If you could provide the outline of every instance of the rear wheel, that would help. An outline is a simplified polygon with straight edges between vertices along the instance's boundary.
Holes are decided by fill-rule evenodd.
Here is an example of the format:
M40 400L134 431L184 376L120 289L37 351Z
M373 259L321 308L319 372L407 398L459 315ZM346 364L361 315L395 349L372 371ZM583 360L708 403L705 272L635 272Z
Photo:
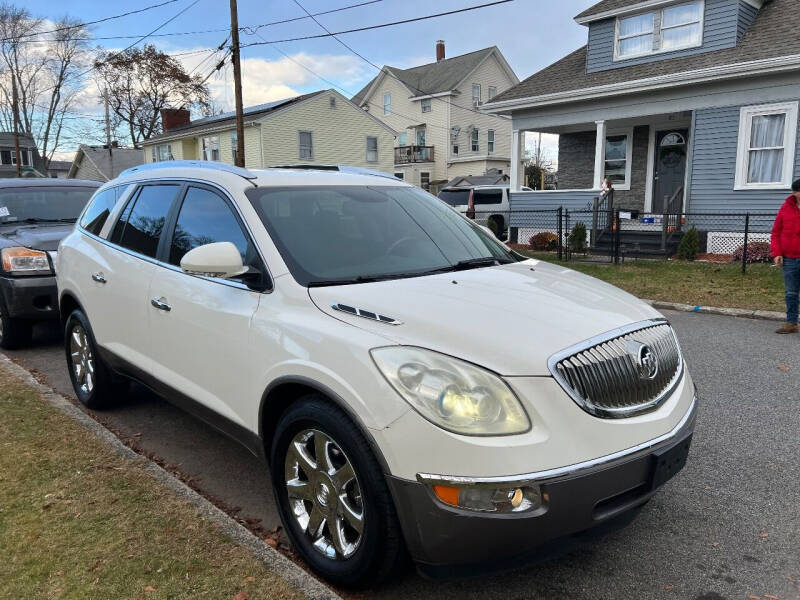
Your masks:
M90 409L100 409L109 407L118 401L119 397L127 392L127 381L117 381L114 375L98 354L96 344L88 320L82 311L76 310L69 315L66 323L64 340L67 363L74 391L80 402Z
M351 587L362 587L380 582L392 574L403 561L402 539L396 514L384 476L366 440L347 415L320 396L311 395L300 400L286 411L277 426L271 453L271 467L274 492L285 528L297 551L313 570L334 584Z
M0 298L0 347L7 349L15 349L30 343L32 330L32 321L20 319L10 317L3 301Z

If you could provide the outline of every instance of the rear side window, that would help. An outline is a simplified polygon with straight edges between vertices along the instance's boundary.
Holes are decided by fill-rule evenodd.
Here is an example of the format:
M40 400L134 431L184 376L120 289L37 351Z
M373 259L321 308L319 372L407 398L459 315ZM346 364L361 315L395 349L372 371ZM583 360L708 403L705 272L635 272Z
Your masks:
M80 226L88 232L98 236L117 202L127 188L127 186L118 186L116 187L107 189L95 195L90 202L80 221Z
M218 242L232 242L240 252L244 265L248 264L248 260L254 258L255 251L251 248L247 238L228 204L218 194L203 188L189 187L184 198L177 220L171 244L169 258L169 263L179 267L180 261L187 252L201 245Z
M111 241L140 254L153 258L157 255L159 241L173 200L180 186L174 184L144 185L139 191L136 197L130 201L116 225Z
M470 190L468 189L457 190L453 189L445 189L440 192L438 196L444 202L451 206L464 206L468 205Z
M474 205L502 204L503 191L499 189L497 190L475 190L474 195Z

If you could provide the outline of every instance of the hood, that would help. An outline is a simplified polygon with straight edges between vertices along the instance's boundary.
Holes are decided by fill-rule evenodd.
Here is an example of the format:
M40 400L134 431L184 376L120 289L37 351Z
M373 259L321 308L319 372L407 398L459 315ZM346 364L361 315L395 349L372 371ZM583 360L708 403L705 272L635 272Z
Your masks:
M550 374L547 367L548 358L558 351L592 337L631 323L662 316L650 306L629 294L599 280L553 264L530 260L520 263L431 276L362 284L308 289L311 298L320 309L338 319L380 335L398 344L423 347L469 361L506 376L545 376ZM400 321L396 326L352 315L332 308L333 303L341 303Z
M67 236L74 228L74 223L44 224L16 224L0 224L0 247L18 246L47 251L56 251L60 240Z

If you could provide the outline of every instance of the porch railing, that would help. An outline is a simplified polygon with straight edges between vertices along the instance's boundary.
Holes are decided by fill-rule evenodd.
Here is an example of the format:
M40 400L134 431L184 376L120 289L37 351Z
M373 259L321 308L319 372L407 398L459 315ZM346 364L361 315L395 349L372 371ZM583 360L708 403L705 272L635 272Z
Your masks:
M680 232L683 221L681 215L683 211L683 185L670 197L664 196L664 214L662 224L662 234L661 249L665 250L675 234Z
M590 243L590 247L596 247L604 235L612 232L614 228L614 204L613 200L614 196L614 190L610 189L604 196L600 196L593 199L592 208L592 225Z
M419 163L426 162L434 162L434 146L424 146L414 145L412 146L400 146L395 148L395 164Z

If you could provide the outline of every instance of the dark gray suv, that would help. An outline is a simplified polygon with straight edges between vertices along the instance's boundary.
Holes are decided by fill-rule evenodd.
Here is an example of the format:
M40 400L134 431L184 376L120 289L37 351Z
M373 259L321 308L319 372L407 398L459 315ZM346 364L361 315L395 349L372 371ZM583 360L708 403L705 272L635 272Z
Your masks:
M32 323L36 321L58 318L58 305L53 260L60 240L71 231L77 218L92 195L101 184L94 181L54 179L14 179L0 182L0 348L15 348L30 341Z

